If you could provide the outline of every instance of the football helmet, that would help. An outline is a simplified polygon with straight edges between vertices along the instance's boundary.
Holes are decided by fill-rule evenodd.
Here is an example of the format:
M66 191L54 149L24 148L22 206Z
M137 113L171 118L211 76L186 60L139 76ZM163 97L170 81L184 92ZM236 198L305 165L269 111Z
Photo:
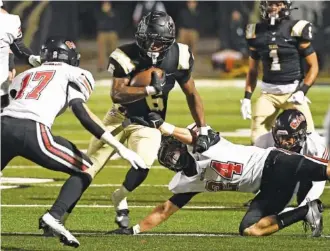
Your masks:
M51 37L46 40L46 41L42 46L40 51L41 63L48 62L64 62L70 65L75 66L79 66L80 59L80 55L77 50L76 46L73 41L72 41L63 37Z
M272 129L272 133L275 144L275 148L276 147L299 153L301 150L306 140L307 136L307 124L305 116L299 111L295 109L289 109L284 111L278 116Z
M176 172L180 172L181 171L187 167L189 162L189 158L193 158L189 154L187 146L171 136L164 136L161 143L158 153L158 160L160 164L169 169Z
M175 41L175 25L173 19L169 15L164 12L158 11L152 11L142 18L142 19L138 25L136 33L135 32L136 43L142 51L142 52L150 57L156 55L158 60L162 58L167 50L172 46Z
M264 20L269 21L273 26L275 23L275 21L280 21L283 19L289 18L290 15L292 10L297 8L292 8L292 1L290 0L286 0L284 1L260 1L260 6L259 6L261 17ZM279 3L283 3L284 5L284 7L277 13L272 14L272 10L271 5L273 4L277 4Z

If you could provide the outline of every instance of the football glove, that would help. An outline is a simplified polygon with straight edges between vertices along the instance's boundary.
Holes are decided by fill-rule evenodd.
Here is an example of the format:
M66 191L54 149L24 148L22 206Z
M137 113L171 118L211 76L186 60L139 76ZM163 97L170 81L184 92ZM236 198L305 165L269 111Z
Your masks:
M286 101L289 102L297 104L302 104L306 101L307 103L311 103L311 101L305 96L303 91L300 90L292 94L288 100Z
M240 100L241 104L241 114L244 120L249 119L253 118L252 117L251 114L252 116L251 107L251 100L246 98L242 99L244 100Z
M208 135L208 127L202 127L200 128L199 129L200 133L199 134L196 141L193 149L193 153L197 153L195 152L201 153L209 149L210 145L210 139Z
M131 165L136 169L143 168L141 169L146 169L147 167L144 161L138 154L131 150L123 146L117 149L119 155L124 159L125 159L130 162Z
M160 79L155 71L151 73L151 82L150 86L153 86L155 89L156 90L156 94L160 94L162 92L166 82L165 72L161 78Z
M148 114L148 119L149 125L150 127L158 129L164 122L164 121L160 115L161 114L159 114L155 112L152 112Z
M36 67L41 65L41 61L40 56L32 55L30 55L28 60L30 65L34 67Z
M132 227L128 228L119 228L112 231L108 232L108 234L121 235L132 235L134 234L133 229Z

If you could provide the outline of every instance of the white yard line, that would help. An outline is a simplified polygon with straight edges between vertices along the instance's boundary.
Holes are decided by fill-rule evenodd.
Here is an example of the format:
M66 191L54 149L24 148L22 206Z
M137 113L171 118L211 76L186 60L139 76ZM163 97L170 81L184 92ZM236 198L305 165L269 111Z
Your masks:
M6 208L47 208L52 206L53 205L39 204L2 204L1 207ZM186 206L182 209L205 209L203 210L212 209L234 209L238 207L215 206ZM75 207L80 208L113 208L113 206L111 205L78 205ZM157 205L130 205L129 208L153 208Z
M89 187L120 187L123 185L121 184L91 184ZM36 184L32 186L45 187L61 187L64 185L62 184ZM142 184L138 187L168 187L168 185L152 184Z
M6 169L43 169L43 167L36 165L10 165L12 166L7 166ZM126 167L125 165L109 165L104 167L105 168L109 168L122 169L126 169L130 168L128 164ZM154 169L169 170L162 166L157 165L159 166L152 166L152 168L150 169Z

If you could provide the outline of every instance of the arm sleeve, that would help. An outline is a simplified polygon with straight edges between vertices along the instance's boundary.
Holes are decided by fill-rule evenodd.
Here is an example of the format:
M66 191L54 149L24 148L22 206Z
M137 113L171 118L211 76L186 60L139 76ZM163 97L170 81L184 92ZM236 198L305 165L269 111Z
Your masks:
M183 85L190 79L194 64L194 57L188 46L183 44L178 43L179 49L178 69L178 71L175 75L175 78L180 85Z
M83 105L84 101L80 98L76 98L76 99L71 100L69 104L73 112L85 129L87 130L97 138L100 139L103 134L105 133L104 129L100 126L91 118L86 110Z
M175 205L180 208L181 208L187 204L194 196L198 194L198 192L189 192L191 193L186 193L174 194L169 200Z
M10 48L14 54L14 55L20 59L26 60L25 61L28 65L29 63L29 58L31 54L32 56L32 51L24 45L22 38L19 38L15 40L14 41L10 46Z

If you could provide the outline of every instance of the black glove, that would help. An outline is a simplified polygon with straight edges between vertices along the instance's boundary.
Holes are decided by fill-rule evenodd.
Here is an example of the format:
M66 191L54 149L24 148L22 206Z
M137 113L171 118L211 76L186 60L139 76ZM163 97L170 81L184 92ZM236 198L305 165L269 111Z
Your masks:
M131 227L129 228L119 228L108 232L107 234L120 235L133 235L133 228Z
M158 129L164 122L164 121L160 115L161 114L159 114L155 112L152 112L148 114L148 119L149 125L150 127Z
M155 89L156 90L156 94L158 94L162 92L166 82L165 72L161 78L160 79L155 71L154 70L151 74L151 82L150 86L153 86Z
M196 142L194 146L193 153L197 153L195 152L201 153L209 149L210 145L210 141L209 136L205 135L198 134L200 135L197 138Z

